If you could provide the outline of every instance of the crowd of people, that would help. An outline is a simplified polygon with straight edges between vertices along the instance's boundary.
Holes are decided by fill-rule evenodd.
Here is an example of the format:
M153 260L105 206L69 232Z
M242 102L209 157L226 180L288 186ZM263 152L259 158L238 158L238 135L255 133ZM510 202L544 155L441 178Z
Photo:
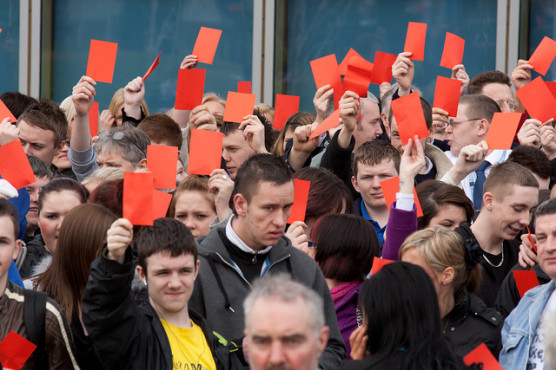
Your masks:
M20 140L37 181L19 190L2 178L0 188L0 341L13 331L37 346L22 368L83 369L461 369L482 366L462 359L483 343L505 369L556 369L556 250L556 144L553 121L542 122L529 117L519 128L511 150L490 150L485 140L495 113L527 112L513 93L531 81L531 65L521 60L511 76L490 70L469 78L463 65L454 66L451 77L463 83L456 117L420 98L429 136L411 138L403 144L391 102L418 90L412 83L416 71L409 52L402 52L391 67L395 83L382 83L379 97L346 91L340 99L338 126L313 139L311 135L335 109L330 84L316 90L313 101L316 112L298 112L290 116L281 130L273 129L274 110L262 103L240 123L223 121L226 101L209 92L197 108L150 114L145 98L146 84L140 76L115 93L109 108L100 113L97 137L91 137L89 115L96 93L94 80L84 75L61 104L6 91L0 97L17 119L16 124L0 116L0 146ZM125 172L146 172L148 145L177 146L176 187L165 217L154 220L153 226L138 226L123 217ZM192 130L220 131L223 135L221 165L208 176L187 174ZM311 182L304 220L287 223L294 200L294 178ZM530 271L540 284L521 296L517 271ZM395 202L387 204L380 182L397 177L399 181ZM197 57L188 54L179 68L197 68Z

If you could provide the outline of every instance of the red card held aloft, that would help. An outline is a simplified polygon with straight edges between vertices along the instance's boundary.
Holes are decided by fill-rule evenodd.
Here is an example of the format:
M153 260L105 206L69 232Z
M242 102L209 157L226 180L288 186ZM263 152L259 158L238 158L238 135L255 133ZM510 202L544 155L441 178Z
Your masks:
M387 207L389 209L394 201L396 201L396 194L399 189L399 176L381 181L380 184ZM421 217L423 214L417 194L414 188L413 190L414 198L414 202L416 206L417 210L417 217Z
M165 217L167 213L170 203L172 199L172 194L167 193L163 191L153 189L153 218L154 220Z
M191 129L190 147L188 167L188 174L203 175L210 175L213 170L221 167L223 133L205 130Z
M375 84L381 84L384 82L390 83L392 79L392 66L397 59L397 55L376 51L375 53L373 71L371 77L371 82Z
M434 99L433 107L440 108L448 112L448 116L455 117L457 116L458 107L460 95L461 84L460 80L453 79L440 76L437 76Z
M515 112L517 113L507 113L495 112L488 130L486 141L489 150L505 150L510 149L515 135L523 113Z
M0 99L0 122L4 120L5 118L9 118L9 122L11 122L13 123L18 121L6 105Z
M16 140L7 144L0 146L0 175L17 189L20 189L32 183L37 182L31 166L22 146L20 140Z
M429 134L421 104L420 97L418 91L394 100L391 103L391 107L397 124L400 137L402 144L406 145L409 138L413 138L417 134L420 140L429 136Z
M333 54L311 61L310 63L317 89L318 89L327 84L334 90L334 103L335 109L338 109L338 104L344 92L341 79L339 68L335 54Z
M212 64L214 57L222 32L222 30L214 29L205 27L201 27L201 28L197 37L192 54L193 55L197 56L197 60L201 63Z
M153 175L153 186L157 189L176 189L176 178L178 154L178 149L176 146L156 145L148 145L147 150L147 167Z
M426 23L409 22L407 31L405 44L404 48L404 52L412 52L412 55L408 58L416 60L424 60L424 55L427 25Z
M233 122L240 123L244 121L244 117L248 115L252 115L254 110L256 95L254 94L250 94L240 93L229 91L227 97L225 110L223 118L224 122Z
M98 125L99 111L99 107L98 102L93 102L92 106L91 106L88 114L90 133L92 137L98 136Z
M0 343L0 362L4 369L21 369L27 360L31 355L37 346L12 330L8 334Z
M537 48L531 56L528 62L532 65L534 70L540 74L544 76L547 72L553 61L556 56L556 41L550 38L545 36Z
M154 207L153 192L153 174L149 172L143 173L125 172L124 175L123 202L123 217L129 220L134 225L141 225L152 226L154 218L153 211Z
M361 97L366 97L371 78L373 67L373 63L368 62L363 58L359 56L354 56L347 65L347 72L344 78L343 85L345 91L350 91L354 92Z
M113 42L103 41L91 39L86 75L98 82L112 83L118 44Z
M197 106L202 104L202 102L204 91L206 69L179 69L175 101L175 109L180 110L191 110Z
M145 81L148 77L156 68L159 64L159 59L162 52L163 51L161 51L156 58L143 77L143 81Z
M468 367L475 363L478 364L482 364L482 370L503 370L502 366L501 366L485 344L481 342L481 344L464 357L464 362Z
M388 264L395 262L396 261L385 259L379 258L375 256L373 259L371 272L371 276L375 274Z
M294 202L291 208L290 216L287 221L288 224L298 221L305 221L305 218L310 186L310 181L302 180L298 179L294 179Z
M320 123L316 129L312 132L309 138L310 139L312 139L319 136L329 130L336 127L341 123L339 122L340 116L340 110L338 109L328 116L324 121Z
M541 77L539 76L516 92L519 99L524 106L531 117L540 121L545 122L551 118L556 117L556 99Z
M521 298L529 290L539 285L539 282L536 275L535 271L531 270L513 270L512 272Z
M352 48L350 48L348 52L340 64L339 67L340 74L345 76L347 71L347 66L350 61L354 56L358 56L360 57L362 56L358 53Z
M455 65L462 64L462 61L464 52L465 40L457 35L447 32L446 34L443 52L441 59L440 66L452 69Z
M282 129L285 123L289 117L299 111L300 98L301 97L297 96L278 94L277 93L275 103L274 116L273 127L276 129Z
M238 93L252 94L252 88L251 81L238 81L237 90Z

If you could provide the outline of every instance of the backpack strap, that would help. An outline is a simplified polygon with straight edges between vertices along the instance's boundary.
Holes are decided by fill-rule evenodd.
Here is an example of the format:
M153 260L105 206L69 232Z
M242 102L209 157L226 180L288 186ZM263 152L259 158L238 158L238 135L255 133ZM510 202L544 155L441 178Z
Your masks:
M37 369L47 369L48 365L48 360L45 348L45 324L46 312L47 294L42 292L37 292L25 289L24 292L24 323L29 340L37 346L32 355Z

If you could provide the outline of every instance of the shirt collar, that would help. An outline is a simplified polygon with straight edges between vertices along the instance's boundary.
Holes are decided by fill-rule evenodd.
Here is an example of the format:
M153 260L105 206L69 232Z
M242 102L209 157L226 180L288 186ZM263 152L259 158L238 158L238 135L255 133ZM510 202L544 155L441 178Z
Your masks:
M269 252L272 246L267 246L264 250L257 251L249 247L237 234L233 229L232 225L232 221L235 216L232 215L229 219L226 225L226 235L229 240L242 251L247 253L254 254L263 254Z

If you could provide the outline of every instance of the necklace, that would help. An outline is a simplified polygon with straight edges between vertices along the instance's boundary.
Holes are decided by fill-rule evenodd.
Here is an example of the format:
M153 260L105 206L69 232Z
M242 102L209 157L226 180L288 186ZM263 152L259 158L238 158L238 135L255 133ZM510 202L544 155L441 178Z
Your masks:
M495 268L497 268L501 266L503 264L504 260L504 249L502 246L502 256L501 261L497 264L493 264L485 255L485 254L482 255L485 261L491 266Z

